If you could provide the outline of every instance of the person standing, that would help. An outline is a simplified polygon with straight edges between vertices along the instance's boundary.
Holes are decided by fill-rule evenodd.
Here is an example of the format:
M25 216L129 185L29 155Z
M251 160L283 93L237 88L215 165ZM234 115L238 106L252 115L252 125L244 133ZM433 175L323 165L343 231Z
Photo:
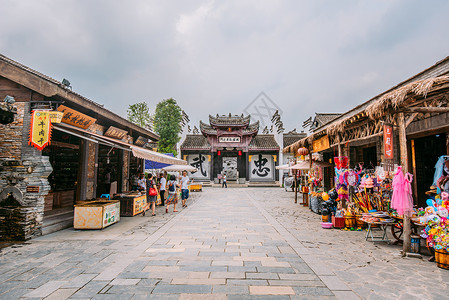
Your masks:
M181 192L182 206L183 208L187 207L186 202L189 196L189 187L188 187L190 180L188 176L187 175L187 171L183 171L182 173L181 182Z
M138 184L138 190L142 192L146 190L146 182L145 177L143 173L141 173L137 182Z
M179 185L177 184L175 175L171 175L167 185L168 185L168 193L166 203L167 207L166 208L166 213L168 213L169 207L169 205L173 203L174 207L174 208L173 212L177 212L176 208L177 200L178 202L177 193L177 188L179 188Z
M131 191L137 191L138 189L138 183L139 177L135 174L133 174L130 179L131 185Z
M149 173L148 172L146 183L146 191L147 201L147 205L151 205L152 212L152 216L155 216L155 205L157 201L157 187L153 177L153 174ZM145 215L145 208L144 211L143 215Z
M226 174L224 174L222 180L223 178L222 188L226 186L227 189L227 178Z
M166 183L167 185L166 179L167 175L164 171L163 175L161 172L161 177L159 183L159 190L160 194L161 204L163 206L165 205L165 201Z

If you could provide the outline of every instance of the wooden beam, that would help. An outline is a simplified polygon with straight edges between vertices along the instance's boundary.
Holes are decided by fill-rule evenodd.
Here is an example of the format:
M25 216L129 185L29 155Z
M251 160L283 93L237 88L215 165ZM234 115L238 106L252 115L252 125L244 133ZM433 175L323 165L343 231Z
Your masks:
M349 143L357 141L361 141L369 139L380 136L383 134L383 129L382 131L365 137L355 138L350 140L344 141L342 142L346 143ZM338 146L338 143L337 143L330 145L330 148L337 146Z
M409 108L404 108L399 111L404 112L408 112L427 113L442 113L449 112L449 107L407 107Z
M408 117L408 118L405 123L405 127L407 128L410 124L416 117L419 113L416 112L414 113Z

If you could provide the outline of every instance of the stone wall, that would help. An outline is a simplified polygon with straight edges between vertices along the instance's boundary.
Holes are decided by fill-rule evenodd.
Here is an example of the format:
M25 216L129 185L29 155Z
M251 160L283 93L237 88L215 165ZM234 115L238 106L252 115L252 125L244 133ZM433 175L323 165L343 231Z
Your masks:
M16 102L13 106L17 108L17 114L15 115L14 122L6 125L0 125L0 160L7 159L16 160L21 158L22 136L23 121L25 102Z
M8 157L4 153L0 160L0 193L7 187L13 186L20 190L23 195L20 206L15 208L0 207L0 237L4 240L25 240L42 234L41 230L44 211L44 199L50 190L50 186L47 179L52 170L48 157L42 156L40 151L28 145L28 139L31 115L30 115L30 102L18 103L18 112L14 126L15 133L12 135L12 129L4 128L11 133L7 141L0 140L0 147L6 148L13 147L13 149L8 150Z

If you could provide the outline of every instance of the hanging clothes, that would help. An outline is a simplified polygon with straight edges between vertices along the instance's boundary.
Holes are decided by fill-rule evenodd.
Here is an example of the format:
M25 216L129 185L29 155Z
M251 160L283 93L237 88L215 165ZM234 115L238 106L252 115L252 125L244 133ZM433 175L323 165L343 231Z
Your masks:
M411 216L413 209L413 202L411 184L413 177L409 172L405 175L403 174L401 165L399 166L397 171L394 176L392 185L393 187L393 193L391 203L391 207L397 210L398 214L401 216L406 215Z

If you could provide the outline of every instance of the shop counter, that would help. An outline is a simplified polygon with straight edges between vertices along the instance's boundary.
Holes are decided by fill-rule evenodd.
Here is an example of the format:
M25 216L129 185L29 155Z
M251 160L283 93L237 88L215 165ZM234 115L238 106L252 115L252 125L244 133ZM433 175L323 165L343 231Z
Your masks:
M146 206L147 200L145 194L137 193L124 193L120 194L116 194L113 199L120 201L120 216L134 216L143 212Z
M87 201L79 202L79 204L74 205L74 229L101 229L120 221L120 201L112 200L102 200L100 199L95 201Z

